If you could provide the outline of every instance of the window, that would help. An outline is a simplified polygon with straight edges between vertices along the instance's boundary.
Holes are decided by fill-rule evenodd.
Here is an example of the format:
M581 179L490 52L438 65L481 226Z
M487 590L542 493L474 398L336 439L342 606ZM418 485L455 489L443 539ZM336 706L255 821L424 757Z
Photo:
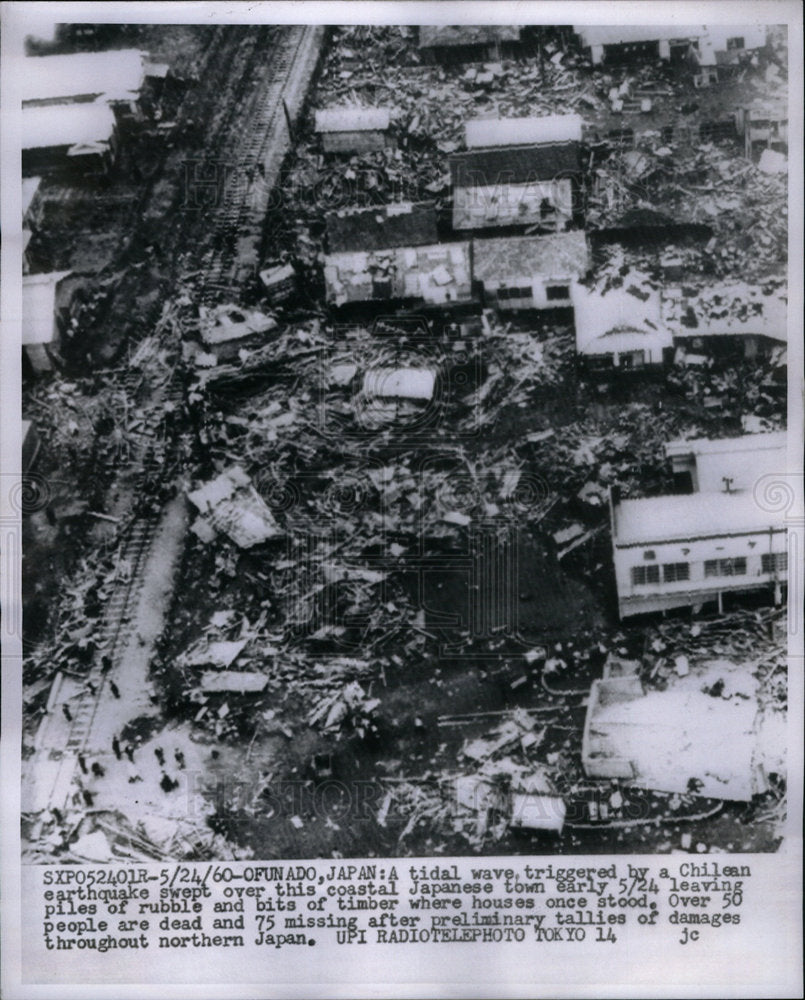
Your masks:
M679 563L663 564L663 579L665 583L670 583L674 582L685 581L689 579L689 564L684 562Z
M708 560L704 562L705 577L716 577L745 575L747 571L747 562L745 557L736 557L731 559Z
M553 285L546 287L546 297L548 301L564 301L570 299L570 288L566 285Z
M632 585L634 586L650 584L659 582L659 568L656 564L646 566L636 566L631 568Z
M780 553L766 553L762 554L762 573L784 572L788 570L788 552Z
M726 45L728 51L732 50L745 49L745 39L741 36L727 38Z
M501 287L497 291L497 298L500 300L505 300L509 298L509 289Z
M497 290L497 296L499 300L517 299L528 298L533 298L532 287L502 287Z
M646 560L652 560L656 558L655 551L653 550L645 550L642 557Z
M533 296L532 288L530 286L526 287L522 287L516 290L516 297L523 298L532 298Z

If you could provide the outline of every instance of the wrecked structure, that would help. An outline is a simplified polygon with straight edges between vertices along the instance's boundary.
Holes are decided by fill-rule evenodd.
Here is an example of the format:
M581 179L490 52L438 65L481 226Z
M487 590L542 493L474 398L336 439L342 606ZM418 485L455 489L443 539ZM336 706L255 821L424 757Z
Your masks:
M769 468L774 446L728 444L745 418L784 437L782 393L768 390L764 334L740 327L739 343L757 338L757 358L714 353L713 364L675 364L701 347L685 337L722 318L703 303L750 268L779 264L782 179L746 162L735 139L700 134L713 110L678 111L695 96L689 77L671 82L653 66L599 71L553 35L528 34L535 56L464 71L431 63L408 26L334 27L310 106L338 112L334 121L301 115L287 150L273 132L265 144L288 158L282 196L267 216L245 208L254 191L234 185L193 228L186 213L162 217L153 199L132 258L123 257L108 316L134 318L127 341L97 380L40 379L28 389L29 411L46 446L92 468L92 494L71 522L105 547L61 587L60 643L53 655L47 640L25 666L30 718L96 704L82 687L86 659L96 673L141 572L137 545L127 543L131 502L155 518L190 507L190 526L174 530L180 564L163 604L168 624L157 646L128 645L141 654L136 693L121 684L116 649L111 675L123 698L98 694L105 742L92 743L113 780L86 788L120 809L147 790L150 814L138 825L89 810L66 848L51 845L61 825L45 815L36 850L64 858L268 851L273 856L452 853L563 850L675 850L679 825L690 820L721 849L774 849L775 822L743 825L725 810L723 827L708 826L716 784L695 796L670 789L651 770L650 731L610 756L634 764L615 773L585 771L580 704L606 662L635 657L642 696L658 694L676 670L674 656L762 660L763 684L748 697L785 699L781 610L753 607L786 587L785 528L747 513L753 487L738 472ZM210 120L231 122L210 148L237 152L257 189L261 172L237 138L265 123L253 113L269 75L262 35L225 100L209 94ZM349 825L305 803L331 777L374 781L382 791L375 810ZM193 837L179 815L185 780L174 745L195 773L207 774ZM113 754L112 735L140 711L153 731L131 741L133 772ZM595 248L594 232L617 224L653 230L640 246ZM163 283L180 225L195 254L169 293ZM183 156L201 91L211 86L201 74L171 136ZM729 315L752 315L771 285L753 273L757 294L736 288ZM759 781L750 787L764 809L782 810L780 787ZM275 810L275 791L289 776L303 788L302 800ZM674 224L698 219L697 242L670 245ZM477 189L483 212L466 207L450 243L450 214ZM265 230L257 266L245 267L242 242ZM590 168L612 179L613 198L586 189ZM244 781L234 801L214 786L220 772ZM613 485L613 548L618 583L613 587L607 496ZM608 134L631 122L634 150ZM574 361L611 374L594 385ZM71 823L82 807L68 779ZM653 368L644 380L617 377L638 368ZM496 53L456 46L457 58ZM276 106L277 133L287 137L283 108ZM91 612L100 601L111 607L108 621ZM50 684L55 663L69 683ZM164 787L156 751L167 752ZM225 838L197 828L209 821Z
M58 353L62 335L69 317L69 303L60 287L71 272L53 272L53 273L24 276L22 296L22 345L24 354L34 373L41 374L53 370L53 354Z
M419 50L425 58L438 62L476 62L497 59L515 54L519 51L521 28L513 25L429 25L418 27L418 44Z
M716 65L717 55L751 51L766 45L766 28L761 25L739 26L637 25L585 26L573 26L582 47L589 50L592 65L609 64L625 61L656 59L678 64L691 63L695 66Z

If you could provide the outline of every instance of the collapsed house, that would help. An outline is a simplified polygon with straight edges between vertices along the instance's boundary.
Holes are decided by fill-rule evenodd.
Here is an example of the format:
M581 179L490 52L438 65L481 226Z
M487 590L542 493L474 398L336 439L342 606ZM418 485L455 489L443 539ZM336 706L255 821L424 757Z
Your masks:
M23 279L22 300L22 344L24 354L34 373L40 374L53 370L53 355L58 352L62 333L69 318L69 302L60 286L71 271L34 275L25 275Z
M430 305L448 306L473 301L471 274L470 243L463 242L394 248L383 250L334 253L326 255L324 271L327 301L339 306L349 303L401 301Z
M454 63L463 62L481 62L487 60L499 60L504 57L516 55L520 49L520 27L512 25L497 26L493 25L433 25L418 27L418 48L424 60L430 62Z
M611 288L604 292L576 284L571 287L571 297L574 310L576 349L579 359L591 369L615 368L625 370L660 364L671 359L673 355L673 341L671 332L662 320L660 293L653 290L643 290L631 285L625 288Z
M326 228L328 245L331 252L385 249L395 247L434 244L438 242L436 209L434 202L398 202L381 206L349 208L330 213L326 217Z
M537 309L567 307L571 306L571 286L584 276L589 266L589 254L585 235L582 231L540 236L473 240L473 279L482 286L485 304L501 310Z
M620 617L715 602L721 607L724 593L768 589L778 604L782 598L782 587L787 581L788 561L786 527L781 515L760 505L752 490L713 492L622 500L616 487L610 494L612 546Z
M24 108L22 115L22 167L24 175L29 176L69 166L82 172L104 173L112 163L116 148L116 125L114 113L108 105L93 103L66 105L49 105Z
M562 231L573 217L576 193L581 173L580 144L574 141L505 146L470 150L452 155L449 160L453 195L453 210L452 223L455 230L475 230L502 227L535 227L548 231Z
M320 110L315 112L314 132L320 136L323 151L327 153L363 153L381 150L387 147L391 142L389 131L391 118L389 110L382 108L345 107Z
M711 661L698 665L682 676L672 675L665 690L645 689L638 675L604 677L593 682L586 715L582 746L582 762L587 776L598 779L617 779L636 787L661 792L746 802L770 789L769 776L781 774L785 752L785 722L782 713L760 709L757 697L757 681L750 669L724 661Z
M666 457L670 460L676 488L683 493L710 493L722 491L749 490L764 476L782 472L786 466L786 431L746 434L740 437L716 439L696 438L668 442L665 448Z
M680 361L688 354L715 356L740 350L747 359L769 354L776 346L787 344L787 304L778 294L766 294L761 287L733 284L694 290L682 288L665 289L662 298L664 323L671 329Z
M28 57L21 70L23 107L59 105L94 102L135 106L145 82L149 67L144 53L133 49Z

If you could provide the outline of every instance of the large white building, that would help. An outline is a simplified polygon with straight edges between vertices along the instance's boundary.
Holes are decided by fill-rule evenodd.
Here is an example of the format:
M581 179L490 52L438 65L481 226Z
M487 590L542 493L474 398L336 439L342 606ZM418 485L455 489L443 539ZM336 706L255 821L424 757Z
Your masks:
M688 494L621 500L616 489L610 496L612 546L620 617L716 601L721 607L723 594L767 588L778 603L787 580L788 560L786 526L782 515L763 502L764 490L755 488L763 477L785 468L785 433L773 433L716 441L698 439L670 443L666 449L676 475L691 476L687 486L697 491Z

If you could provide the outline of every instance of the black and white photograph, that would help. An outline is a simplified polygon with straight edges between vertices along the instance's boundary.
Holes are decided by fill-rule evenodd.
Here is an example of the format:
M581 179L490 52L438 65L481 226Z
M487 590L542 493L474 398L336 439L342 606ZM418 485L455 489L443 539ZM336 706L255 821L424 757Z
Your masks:
M371 24L306 4L305 23L272 23L269 4L257 23L193 20L192 3L172 23L126 4L80 21L53 4L6 4L31 10L14 70L21 170L19 413L4 407L4 421L21 422L16 502L19 604L3 607L6 632L21 636L20 859L23 867L305 861L334 865L431 859L447 886L457 858L572 862L573 856L659 855L703 875L790 847L792 730L788 717L790 637L802 644L801 416L788 416L802 376L789 377L789 212L789 164L801 168L801 147L789 146L789 97L803 88L789 61L797 26L764 16L764 6L738 3L706 25L633 13L617 22L617 5L585 5L586 24L541 19L479 23L409 23L401 4ZM800 325L790 364L801 366Z

